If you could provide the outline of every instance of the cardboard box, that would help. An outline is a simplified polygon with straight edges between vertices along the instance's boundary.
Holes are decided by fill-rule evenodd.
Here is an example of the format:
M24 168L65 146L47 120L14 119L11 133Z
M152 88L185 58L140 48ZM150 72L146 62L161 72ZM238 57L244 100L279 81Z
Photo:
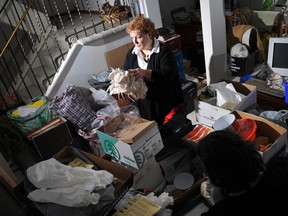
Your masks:
M159 39L160 43L166 44L169 48L170 46L171 51L174 53L178 52L182 50L181 47L181 37L180 35L176 35L176 36L170 38L166 40L160 40Z
M182 206L186 204L184 203L190 202L191 204L191 200L195 200L200 195L201 191L201 183L208 179L205 177L201 178L201 179L196 181L193 185L193 186L186 190L182 190L176 189L173 193L172 191L172 195L174 199L174 204L172 205L167 206L166 208L172 209L173 211L184 207Z
M134 175L134 178L132 188L135 189L148 189L152 191L154 191L164 180L163 174L159 164L156 160L155 157L150 158L147 163L140 169L139 170L131 167L131 169L127 169L131 170Z
M116 159L137 169L141 168L146 164L148 160L156 155L160 150L164 148L163 142L159 130L157 123L154 121L149 121L140 117L138 124L131 124L123 130L123 134L116 137L105 133L105 127L109 124L114 121L119 121L119 118L123 118L121 116L117 116L98 129L97 132L99 139L103 148L104 152L110 155ZM129 121L133 123L133 120Z
M114 201L106 206L105 215L109 215L108 214L114 207L118 202L122 196L124 196L126 192L130 189L133 183L133 176L132 172L117 164L96 156L87 152L71 147L67 146L62 149L56 154L55 153L54 158L60 161L69 158L73 158L76 154L73 152L78 151L92 162L101 170L105 170L113 174L117 181L114 182L113 185L115 189L115 197Z
M124 63L127 52L135 45L131 42L128 43L123 45L107 52L105 53L104 54L108 68L108 69L115 68L123 68Z
M71 126L68 124L67 120L62 117L59 117L46 124L40 128L27 135L27 137L33 144L38 155L37 155L40 160L44 159L48 159L50 158L60 150L67 145L71 145L73 141L73 135Z
M235 76L241 76L253 73L254 71L255 61L257 53L257 51L254 52L247 57L246 58L236 57L230 57L230 70L232 75Z
M163 171L164 177L166 181L170 184L172 184L175 176L181 172L190 172L191 165L190 167L191 160L190 153L189 149L184 148L165 158L160 161L159 160L159 165L160 165Z
M166 186L166 182L164 178L162 173L163 173L161 168L159 164L156 160L155 157L153 157L147 161L147 162L141 169L137 169L133 167L123 163L117 160L109 155L106 154L104 157L105 159L113 162L118 164L122 166L133 173L133 183L132 188L138 190L148 189L150 191L157 191L164 188ZM153 173L153 175L150 174ZM165 185L162 184L165 183Z
M259 151L262 156L265 163L267 163L272 157L282 155L284 150L285 152L286 150L287 136L287 130L279 125L275 123L261 117L251 114L243 112L237 110L237 111L230 112L235 115L236 119L247 118L255 120L257 125L257 129L256 132L257 136L264 136L268 137L269 141L269 143L272 143L271 147L270 147L263 152Z
M195 109L196 121L207 126L211 127L216 120L222 116L231 112L231 111L238 110L242 111L251 106L252 105L257 103L257 93L256 88L255 86L237 82L231 82L233 85L236 91L246 96L240 103L235 106L233 110L224 109L219 107L214 104L211 104L207 102L201 101L200 100L198 96L194 101L195 107Z

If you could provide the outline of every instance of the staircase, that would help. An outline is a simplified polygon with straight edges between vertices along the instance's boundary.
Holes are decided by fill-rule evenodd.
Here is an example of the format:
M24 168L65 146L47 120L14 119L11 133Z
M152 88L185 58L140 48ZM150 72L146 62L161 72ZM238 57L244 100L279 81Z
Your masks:
M124 22L128 22L132 16L137 16L140 12L138 1L130 0L114 1L118 4L124 5L129 15L126 19L115 22L111 19L111 22L107 23L102 20L101 4L109 2L105 0L100 1L96 0L65 0L61 1L53 0L7 0L0 3L0 98L0 112L4 112L22 104L27 104L32 98L44 95L54 76L58 71L61 65L73 43L80 39L120 25Z

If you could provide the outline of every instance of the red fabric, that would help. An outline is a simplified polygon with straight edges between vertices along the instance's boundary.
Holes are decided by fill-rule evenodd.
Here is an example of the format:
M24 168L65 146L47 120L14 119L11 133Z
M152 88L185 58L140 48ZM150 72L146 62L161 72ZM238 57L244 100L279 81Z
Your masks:
M183 103L182 103L178 105L169 112L166 116L164 120L164 123L162 124L165 124L173 118L174 114L178 112L181 108L183 108L185 104Z

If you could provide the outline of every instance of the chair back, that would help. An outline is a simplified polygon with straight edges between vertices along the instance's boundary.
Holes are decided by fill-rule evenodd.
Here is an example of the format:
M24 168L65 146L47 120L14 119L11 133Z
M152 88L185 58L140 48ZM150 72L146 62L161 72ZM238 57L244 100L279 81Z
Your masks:
M184 8L183 6L172 10L171 11L170 13L173 21L173 22L177 21L177 17L179 17L179 15L187 13L186 12L185 6Z

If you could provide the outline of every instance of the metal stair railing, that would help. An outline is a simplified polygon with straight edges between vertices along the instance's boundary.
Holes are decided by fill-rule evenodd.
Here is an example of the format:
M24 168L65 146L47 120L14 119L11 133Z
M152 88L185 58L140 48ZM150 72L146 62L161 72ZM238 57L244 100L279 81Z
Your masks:
M127 22L133 17L139 15L140 12L138 0L126 0L114 1L119 5L124 6L127 13L126 19L112 20L108 23L103 20L103 13L101 8L103 4L109 2L108 0L96 0L96 5L94 0L65 0L61 1L53 0L6 0L2 5L0 9L0 112L2 113L17 106L28 102L35 97L44 95L54 76L58 71L65 58L68 51L74 42L80 39L120 25Z

